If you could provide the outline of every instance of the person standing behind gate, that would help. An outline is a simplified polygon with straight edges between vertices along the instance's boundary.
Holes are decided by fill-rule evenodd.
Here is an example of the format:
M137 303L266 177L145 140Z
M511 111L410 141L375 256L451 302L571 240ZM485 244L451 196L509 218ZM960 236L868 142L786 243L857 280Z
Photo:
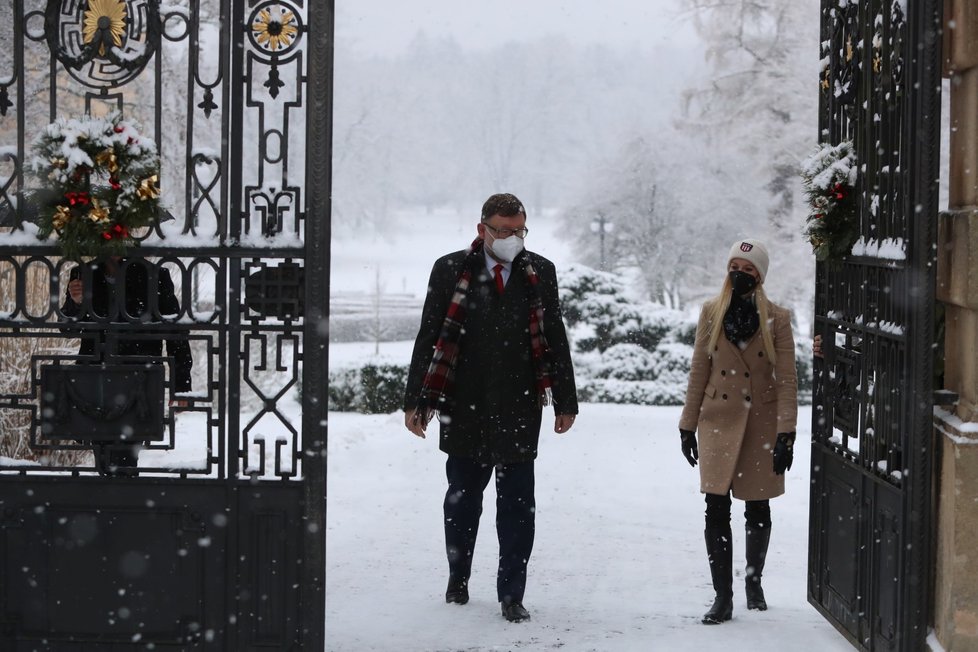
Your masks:
M92 285L90 289L84 287L80 266L71 270L64 303L61 309L63 315L77 321L93 321L97 318L118 314L145 317L150 310L148 269L137 261L124 266L124 258L111 255L92 267ZM136 476L139 450L139 444L119 444L114 442L92 441L96 469L101 476L119 475ZM163 353L163 337L130 338L121 333L113 337L106 337L106 330L97 334L102 357L98 361L104 361L106 355L154 358L158 364ZM172 371L174 389L177 393L190 391L193 360L189 344L185 338L166 338L166 353L175 360ZM178 314L180 310L169 271L159 267L155 302L160 315ZM79 355L91 357L96 356L96 340L90 337L82 339L79 349ZM124 268L124 310L116 310L116 302L119 296L117 281L119 273ZM83 298L90 293L91 314L82 313ZM170 400L170 406L185 406L187 401ZM117 317L113 323L126 323L122 317Z
M714 603L701 622L714 625L732 618L733 581L732 572L731 491L734 497L746 501L746 593L748 609L767 610L761 579L771 534L771 514L768 500L784 493L784 474L792 465L797 413L797 389L792 328L789 311L769 301L762 287L768 272L769 260L767 249L754 238L735 241L728 255L727 272L720 294L704 304L698 323L686 396L679 424L682 452L691 466L700 465L701 491L706 495L706 546L715 593Z
M553 401L556 433L566 433L573 425L578 408L570 351L561 315L555 266L548 260L524 249L527 215L521 202L512 194L494 194L485 202L477 229L478 237L468 249L443 256L434 263L405 391L405 426L422 439L431 418L438 414L441 450L448 454L446 469L448 487L443 506L449 573L446 603L467 604L469 581L484 491L494 472L496 481L499 554L496 594L504 617L513 623L531 618L522 603L535 528L534 466L544 406Z

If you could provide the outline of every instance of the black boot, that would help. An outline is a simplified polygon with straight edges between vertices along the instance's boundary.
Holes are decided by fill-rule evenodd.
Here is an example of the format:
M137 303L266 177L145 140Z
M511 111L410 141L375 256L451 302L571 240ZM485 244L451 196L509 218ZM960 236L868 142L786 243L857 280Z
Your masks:
M468 585L467 587L468 578L450 576L445 597L447 603L453 603L461 605L466 604L469 600Z
M702 618L703 624L719 624L732 618L733 577L732 572L732 533L729 527L723 528L708 528L704 531L714 590L716 595L714 603L710 609Z
M770 528L752 528L749 524L746 528L746 559L747 563L746 584L747 608L751 610L767 611L767 605L761 583L761 579L770 540Z

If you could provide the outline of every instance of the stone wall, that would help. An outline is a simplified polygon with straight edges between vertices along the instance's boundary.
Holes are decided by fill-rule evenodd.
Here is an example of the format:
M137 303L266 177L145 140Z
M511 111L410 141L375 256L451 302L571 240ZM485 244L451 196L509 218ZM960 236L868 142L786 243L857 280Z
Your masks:
M950 148L949 210L939 216L938 297L945 305L945 387L959 394L959 402L950 410L937 409L935 413L937 456L940 461L936 480L938 512L937 519L934 623L938 640L947 652L978 652L978 3L973 0L945 0L946 26L944 44L945 74L950 80L951 133Z

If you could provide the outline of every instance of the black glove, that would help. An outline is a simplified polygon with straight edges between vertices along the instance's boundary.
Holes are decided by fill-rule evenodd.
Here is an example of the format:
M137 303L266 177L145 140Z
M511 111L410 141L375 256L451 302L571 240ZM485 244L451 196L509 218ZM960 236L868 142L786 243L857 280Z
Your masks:
M696 466L698 458L698 449L694 431L680 429L682 452L686 459L692 467Z
M788 433L778 433L773 455L773 469L775 474L782 475L791 468L793 459L793 446L795 438L795 431Z

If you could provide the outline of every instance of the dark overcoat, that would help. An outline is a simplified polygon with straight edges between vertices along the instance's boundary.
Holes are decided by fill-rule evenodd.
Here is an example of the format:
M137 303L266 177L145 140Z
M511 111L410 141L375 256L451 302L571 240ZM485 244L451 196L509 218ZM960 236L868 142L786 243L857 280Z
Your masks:
M104 321L112 323L143 322L159 322L164 315L177 315L180 310L169 271L162 267L158 268L156 287L150 293L150 274L146 265L137 261L121 266L119 274L124 278L124 287L118 287L107 278L102 265L92 265L91 287L84 287L86 297L82 304L76 304L67 292L61 310L62 314L73 321ZM79 354L90 357L96 353L96 342L105 353L116 356L162 357L164 338L168 355L173 358L173 379L175 392L189 392L192 386L191 375L193 361L189 343L185 338L169 335L163 325L148 330L144 328L134 329L130 332L120 329L110 334L106 331L99 331L96 338L86 336L80 343ZM80 267L76 266L70 271L70 281L82 277ZM124 290L124 307L119 305Z
M544 332L548 343L555 414L577 414L578 408L571 357L560 308L555 267L548 259L524 250L514 260L510 276L502 295L498 294L482 255L467 257L467 251L459 251L438 259L432 268L421 324L414 348L404 401L405 410L415 409L444 319L466 259L472 264L472 278L465 305L466 312L454 374L454 388L439 414L440 448L446 453L494 464L533 460L537 455L542 412L531 352L529 321L531 295L525 266L530 259L540 279L537 287L544 309Z
M723 495L730 489L735 497L744 500L768 499L784 494L784 476L773 472L773 452L778 432L795 432L797 415L797 385L792 330L789 310L770 303L769 321L777 360L771 361L765 351L760 328L743 349L732 343L721 333L713 350L709 350L709 316L713 305L711 300L704 305L698 324L685 403L679 425L680 429L698 431L701 492Z

